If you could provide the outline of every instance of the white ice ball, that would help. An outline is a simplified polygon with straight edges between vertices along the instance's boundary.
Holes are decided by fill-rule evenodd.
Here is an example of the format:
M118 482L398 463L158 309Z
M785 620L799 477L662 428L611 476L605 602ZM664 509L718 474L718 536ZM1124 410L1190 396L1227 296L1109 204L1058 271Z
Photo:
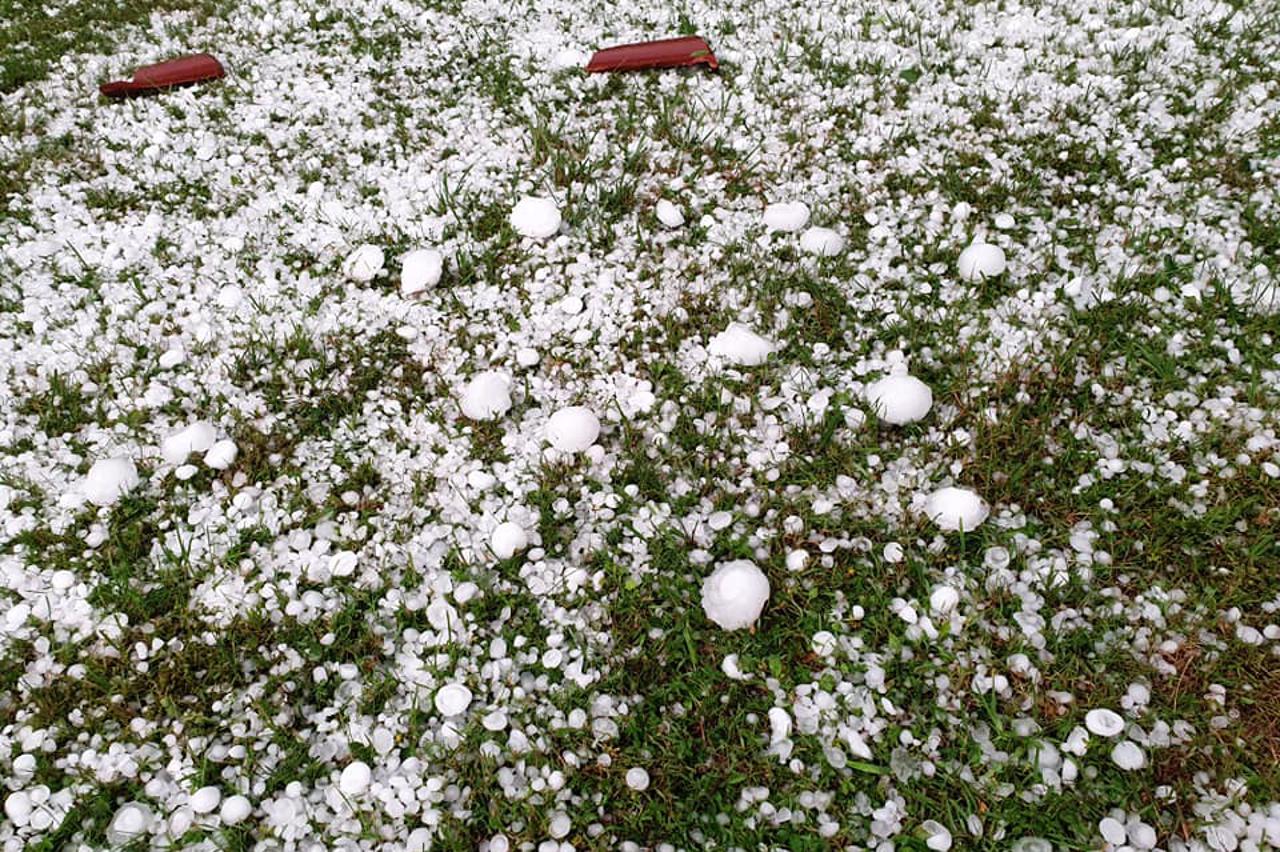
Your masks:
M1111 759L1116 766L1125 771L1132 771L1141 769L1146 766L1147 760L1145 753L1139 745L1130 740L1123 740L1114 746L1111 753Z
M1123 732L1125 725L1123 718L1115 712L1106 708L1096 708L1086 713L1085 724L1090 733L1105 738L1112 738L1118 736Z
M571 406L556 411L547 421L545 432L548 442L557 450L568 453L576 453L587 449L597 440L600 430L600 422L591 410L583 406Z
M434 705L436 709L442 716L451 717L462 715L470 705L473 696L469 688L461 684L447 684L438 690L434 698Z
M216 431L213 425L206 421L197 421L166 438L161 445L161 455L167 463L174 465L183 464L192 453L203 453L211 449L216 440Z
M355 249L346 259L343 265L343 272L346 277L359 283L366 283L372 280L382 269L385 261L384 253L380 247L370 244L364 244Z
M118 809L106 831L106 840L113 846L124 846L148 834L154 822L154 814L148 806L137 802L129 802Z
M938 615L949 615L959 603L960 597L959 591L955 587L948 585L938 585L932 592L929 600L931 612Z
M528 544L528 535L522 526L510 521L499 524L491 533L490 546L495 555L502 560L510 559L516 553L525 549Z
M505 414L511 408L510 379L506 374L495 371L484 371L474 376L466 386L461 394L460 407L463 415L470 419L480 421L495 419Z
M781 202L770 204L765 208L762 218L764 226L771 231L795 232L804 228L809 221L810 211L807 205L802 202Z
M801 250L807 253L828 257L838 255L843 251L845 244L844 238L834 230L823 227L814 227L809 229L802 234L799 243Z
M958 273L964 281L974 282L998 276L1006 270L1006 259L1003 251L999 246L980 242L975 242L962 251L958 259Z
M930 494L925 503L925 514L940 528L945 531L972 531L984 522L990 513L986 504L973 490L954 487L945 487Z
M933 397L930 387L914 376L906 375L891 375L870 384L866 389L865 395L868 402L880 419L890 424L901 425L917 421L925 417L931 409Z
M190 806L193 811L198 814L210 813L218 807L222 799L221 790L215 786L205 786L193 793L190 800Z
M544 239L557 233L561 224L561 214L555 202L549 198L525 197L514 206L510 218L510 223L513 229L522 236L535 239Z
M249 800L243 795L233 795L223 801L219 814L221 822L226 825L234 825L240 823L252 813L252 806Z
M82 489L85 497L96 506L105 507L113 504L122 496L138 486L140 478L135 465L130 459L118 457L96 461L91 467L83 482Z
M650 782L650 774L642 767L632 767L626 772L625 781L628 787L633 790L639 792L646 790L649 786Z
M770 594L770 587L767 576L750 560L736 560L720 564L704 581L702 588L702 605L707 617L725 630L735 630L750 626L758 619Z
M370 767L362 761L357 760L346 766L341 773L339 780L339 788L344 795L351 796L357 796L363 794L368 788L371 782L372 774Z
M434 287L441 280L443 268L443 256L439 251L432 249L417 249L406 254L402 262L400 289L403 296L411 296Z
M673 203L666 199L662 199L657 202L655 210L657 218L665 227L673 229L681 227L685 222L685 218L681 210Z
M230 467L235 461L238 455L238 449L235 443L230 438L215 442L203 458L205 465L215 470L224 470Z
M770 354L776 350L776 343L758 334L741 322L731 322L724 331L712 336L708 346L709 354L731 364L742 366L757 366L765 363Z

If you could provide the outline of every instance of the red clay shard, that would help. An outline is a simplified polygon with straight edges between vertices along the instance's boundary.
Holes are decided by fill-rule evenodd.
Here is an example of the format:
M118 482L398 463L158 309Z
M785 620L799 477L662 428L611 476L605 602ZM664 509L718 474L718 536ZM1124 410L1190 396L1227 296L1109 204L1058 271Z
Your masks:
M225 76L225 71L220 61L210 54L197 54L177 58L156 64L138 67L130 80L109 82L100 86L101 95L111 98L121 98L158 92L169 88L213 80Z
M697 35L612 47L597 51L591 58L586 68L588 73L692 66L704 64L714 70L718 68L718 60L705 40Z

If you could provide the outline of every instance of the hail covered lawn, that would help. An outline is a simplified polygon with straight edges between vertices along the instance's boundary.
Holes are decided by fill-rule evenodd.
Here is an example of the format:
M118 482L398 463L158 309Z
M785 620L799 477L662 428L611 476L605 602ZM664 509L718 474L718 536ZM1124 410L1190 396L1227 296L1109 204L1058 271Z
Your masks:
M545 3L128 3L107 22L77 6L10 4L0 100L0 771L3 850L81 848L570 850L624 848L1251 850L1280 845L1280 292L1280 7L1266 2L891 2ZM586 76L580 66L592 47L695 30L712 41L722 69ZM117 104L98 100L95 85L148 61L209 48L230 68L226 81Z

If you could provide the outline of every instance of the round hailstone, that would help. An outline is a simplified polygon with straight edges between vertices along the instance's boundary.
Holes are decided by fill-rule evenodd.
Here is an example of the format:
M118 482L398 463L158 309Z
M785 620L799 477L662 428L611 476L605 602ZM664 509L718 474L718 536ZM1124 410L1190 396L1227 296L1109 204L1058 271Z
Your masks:
M173 465L182 465L192 453L203 453L211 449L216 440L216 431L211 423L204 421L198 421L166 438L161 445L161 454L166 462Z
M522 526L510 521L499 524L491 533L490 546L493 552L499 559L504 560L512 558L516 553L524 550L528 544L528 535Z
M359 283L366 283L370 281L382 270L385 259L382 249L374 245L366 244L358 247L347 257L343 264L342 271L346 277Z
M400 287L401 295L411 296L436 286L442 277L443 257L439 251L432 249L418 249L408 253L403 257Z
M83 493L90 502L97 506L103 507L111 505L138 485L140 480L136 467L130 458L112 458L95 462L91 467L83 483Z
M405 841L405 848L406 852L428 852L431 848L433 837L433 833L430 828L422 827L418 827L409 833Z
M1015 224L1015 220L1013 216L1007 213L1000 213L995 215L993 221L996 228L1002 230L1007 230L1013 228Z
M223 801L219 814L221 822L226 825L234 825L240 823L249 816L252 811L252 806L248 799L242 795L233 795Z
M205 465L215 470L224 470L230 467L235 461L238 455L238 449L235 443L229 439L224 439L213 444L203 459Z
M1129 740L1120 741L1111 751L1111 760L1121 769L1127 771L1132 771L1144 768L1147 762L1145 754L1139 745Z
M553 200L547 198L525 197L513 208L510 218L510 223L514 230L522 236L535 239L544 239L557 233L561 224L561 215L557 206Z
M191 810L198 814L210 813L218 807L222 798L220 789L215 786L204 786L191 795L190 804Z
M562 812L558 812L551 817L548 830L551 837L556 839L560 839L568 835L572 827L572 823L570 817L566 814Z
M21 828L28 824L33 808L30 795L24 791L17 791L8 795L5 800L4 809L7 818L17 827Z
M917 378L909 375L891 375L877 381L868 386L865 393L868 402L882 421L894 425L902 425L920 420L926 416L931 409L933 398L931 388Z
M959 603L960 595L957 589L949 585L939 585L932 592L929 600L931 612L940 615L949 615Z
M154 815L150 808L139 802L129 802L118 809L106 831L106 840L113 846L124 846L146 835L154 822Z
M597 440L600 430L600 422L591 410L582 406L570 406L557 411L548 419L545 429L546 438L555 449L567 453L576 453L587 449Z
M655 211L658 219L665 227L673 229L683 226L685 222L685 218L681 210L674 204L668 200L662 199L657 202Z
M1123 718L1112 710L1104 708L1098 708L1089 711L1086 715L1085 724L1090 733L1106 738L1112 738L1118 736L1123 732L1125 725Z
M447 684L438 690L434 698L434 704L437 710L442 716L449 717L459 716L466 711L472 700L472 692L463 684Z
M712 337L708 346L708 351L712 356L720 358L729 363L742 366L757 366L763 364L771 353L775 351L776 345L771 341L757 334L744 324L737 322L731 322L724 331Z
M1114 846L1124 846L1127 842L1127 832L1123 823L1112 817L1105 817L1099 823L1099 830L1106 842Z
M972 531L982 524L988 516L989 510L985 502L972 490L953 487L945 487L930 494L925 505L925 514L944 531Z
M771 231L795 232L801 230L807 225L810 214L809 207L802 202L782 202L770 204L765 208L762 219L766 228Z
M725 630L735 630L752 625L759 617L770 593L770 587L767 576L750 560L736 560L720 564L705 580L702 587L702 605L707 617Z
M474 376L462 392L460 405L463 415L470 419L480 421L495 419L503 415L511 408L510 379L505 374L495 371L484 371Z
M995 245L979 242L975 242L962 251L958 260L958 273L964 281L973 282L998 276L1006 270L1006 260L1003 250Z
M345 767L341 773L339 780L339 788L344 795L351 796L357 796L363 794L369 787L372 777L371 768L362 761L357 760Z
M799 243L800 249L807 253L827 257L838 255L843 251L845 244L844 238L836 231L823 227L814 227L809 229L802 234Z
M927 834L926 844L928 848L937 852L947 852L952 846L952 836L950 831L942 824L934 820L926 820L920 826Z
M775 745L789 738L792 731L792 721L790 716L783 708L773 707L768 712L768 717L770 724L770 743Z
M625 782L630 789L639 792L646 790L650 784L650 774L642 767L632 767L626 773L625 778Z

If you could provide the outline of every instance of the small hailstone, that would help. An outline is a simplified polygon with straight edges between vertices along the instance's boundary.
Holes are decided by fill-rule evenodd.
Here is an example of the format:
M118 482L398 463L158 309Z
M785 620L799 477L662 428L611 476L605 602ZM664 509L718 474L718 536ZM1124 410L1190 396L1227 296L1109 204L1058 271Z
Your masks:
M764 363L776 347L774 343L758 334L744 324L732 321L725 330L712 337L708 346L708 352L713 356L718 357L729 363L744 366L757 366Z
M195 465L189 464L183 464L177 468L174 472L175 477L181 481L186 481L191 479L198 473L198 469Z
M925 505L925 514L940 528L945 531L972 531L982 524L988 516L989 510L984 501L972 490L954 487L945 487L930 494Z
M1147 850L1155 848L1158 838L1156 831L1152 826L1138 820L1127 827L1127 833L1130 845L1139 850Z
M433 837L433 832L428 828L424 826L420 826L409 833L405 840L405 852L427 852L431 849ZM491 844L490 849L494 849Z
M953 611L959 602L960 598L959 592L951 585L938 585L931 594L929 600L931 612L940 615L948 615Z
M402 295L411 296L436 286L442 277L443 265L443 256L439 251L432 249L417 249L406 254L402 262L400 289Z
M447 684L437 691L434 698L434 706L442 716L451 717L460 715L466 711L472 700L472 694L467 686L460 684Z
M762 217L763 223L768 230L773 231L795 232L801 230L809 222L810 210L805 203L797 202L781 202L768 205L765 209Z
M1085 718L1085 724L1089 732L1101 737L1110 738L1118 736L1123 732L1125 725L1122 717L1113 711L1105 708L1099 708L1088 711Z
M898 542L894 541L886 544L883 549L882 556L885 562L892 564L900 563L904 557L904 547Z
M507 838L504 834L499 833L492 836L489 841L489 852L508 852L509 848L509 842Z
M975 242L962 251L958 260L958 273L964 281L974 282L998 276L1004 272L1007 264L1003 250L999 246L979 242Z
M810 557L808 552L803 549L793 549L786 555L786 566L789 571L796 572L803 570L809 561Z
M632 767L626 772L625 781L628 787L633 790L639 792L646 790L649 786L650 782L650 777L648 772L642 767Z
M346 277L359 283L368 283L382 270L385 259L382 249L377 246L369 244L364 244L355 249L346 259L343 265L343 272Z
M519 365L523 367L530 367L535 365L540 361L541 357L540 353L535 349L531 347L523 347L516 351L516 360Z
M926 844L928 848L937 852L946 852L952 847L952 836L950 831L942 824L934 820L925 820L920 826L927 834Z
M561 215L557 206L553 200L547 198L525 197L514 206L510 218L510 223L513 229L522 236L535 239L544 239L553 235L559 230L561 223Z
M739 654L732 653L725 656L721 664L721 671L728 677L733 680L745 680L750 677L741 670L739 662Z
M146 835L150 830L154 821L154 815L150 808L143 804L135 802L129 802L117 810L106 831L106 840L113 846L125 846Z
M216 440L216 432L212 424L205 421L198 421L165 438L161 446L161 454L167 463L180 466L192 453L203 453L211 449Z
M362 761L357 760L345 767L341 773L339 781L339 788L344 795L351 796L357 796L363 794L369 787L372 776L370 767Z
M568 835L572 827L572 823L570 817L566 814L562 812L558 812L551 817L548 830L551 837L557 839L563 838Z
M662 199L657 202L655 210L657 218L665 227L673 229L681 227L685 222L685 218L682 212L677 206L667 199Z
M545 429L546 438L553 448L562 452L575 453L588 449L598 438L600 430L600 422L591 410L582 406L570 406L557 411L548 419Z
M1013 216L1007 213L1000 213L995 215L993 220L995 228L1002 230L1007 230L1013 228L1015 224L1015 220Z
M234 795L223 801L219 814L222 823L226 825L235 825L242 821L249 816L252 810L252 806L248 799L241 795Z
M709 618L724 630L734 630L750 626L759 618L770 592L768 579L755 564L748 560L735 560L721 564L705 579L702 589L702 607Z
M1128 771L1139 770L1146 766L1146 756L1139 745L1129 740L1123 740L1112 749L1111 756L1112 762L1121 769Z
M235 461L238 455L238 449L233 440L225 439L214 443L203 457L204 464L208 467L217 470L224 470L230 467Z
M834 230L823 227L814 227L808 229L800 238L799 245L801 250L807 253L828 257L838 255L843 251L845 244L844 238Z
M205 786L196 791L190 798L190 806L193 811L198 814L210 813L218 807L222 799L221 790L215 786Z
M1127 841L1127 833L1123 824L1115 818L1109 817L1105 817L1099 823L1099 830L1105 841L1114 846L1123 846Z
M528 544L528 536L523 527L513 522L508 521L500 524L491 533L490 546L495 555L502 560L510 559L516 553L525 549Z
M917 421L925 417L932 407L933 397L930 387L914 376L906 375L891 375L877 381L868 386L865 393L866 399L879 418L885 422L895 425L901 425Z
M129 458L112 458L97 461L91 467L83 483L82 489L86 498L95 505L102 507L111 505L138 485L140 480L136 467Z
M783 708L774 707L769 710L768 715L770 726L770 743L775 745L789 738L792 730L792 721L790 716Z
M510 380L505 374L495 371L484 371L474 376L462 391L460 402L460 407L464 416L472 420L482 421L495 419L507 413L511 409Z

